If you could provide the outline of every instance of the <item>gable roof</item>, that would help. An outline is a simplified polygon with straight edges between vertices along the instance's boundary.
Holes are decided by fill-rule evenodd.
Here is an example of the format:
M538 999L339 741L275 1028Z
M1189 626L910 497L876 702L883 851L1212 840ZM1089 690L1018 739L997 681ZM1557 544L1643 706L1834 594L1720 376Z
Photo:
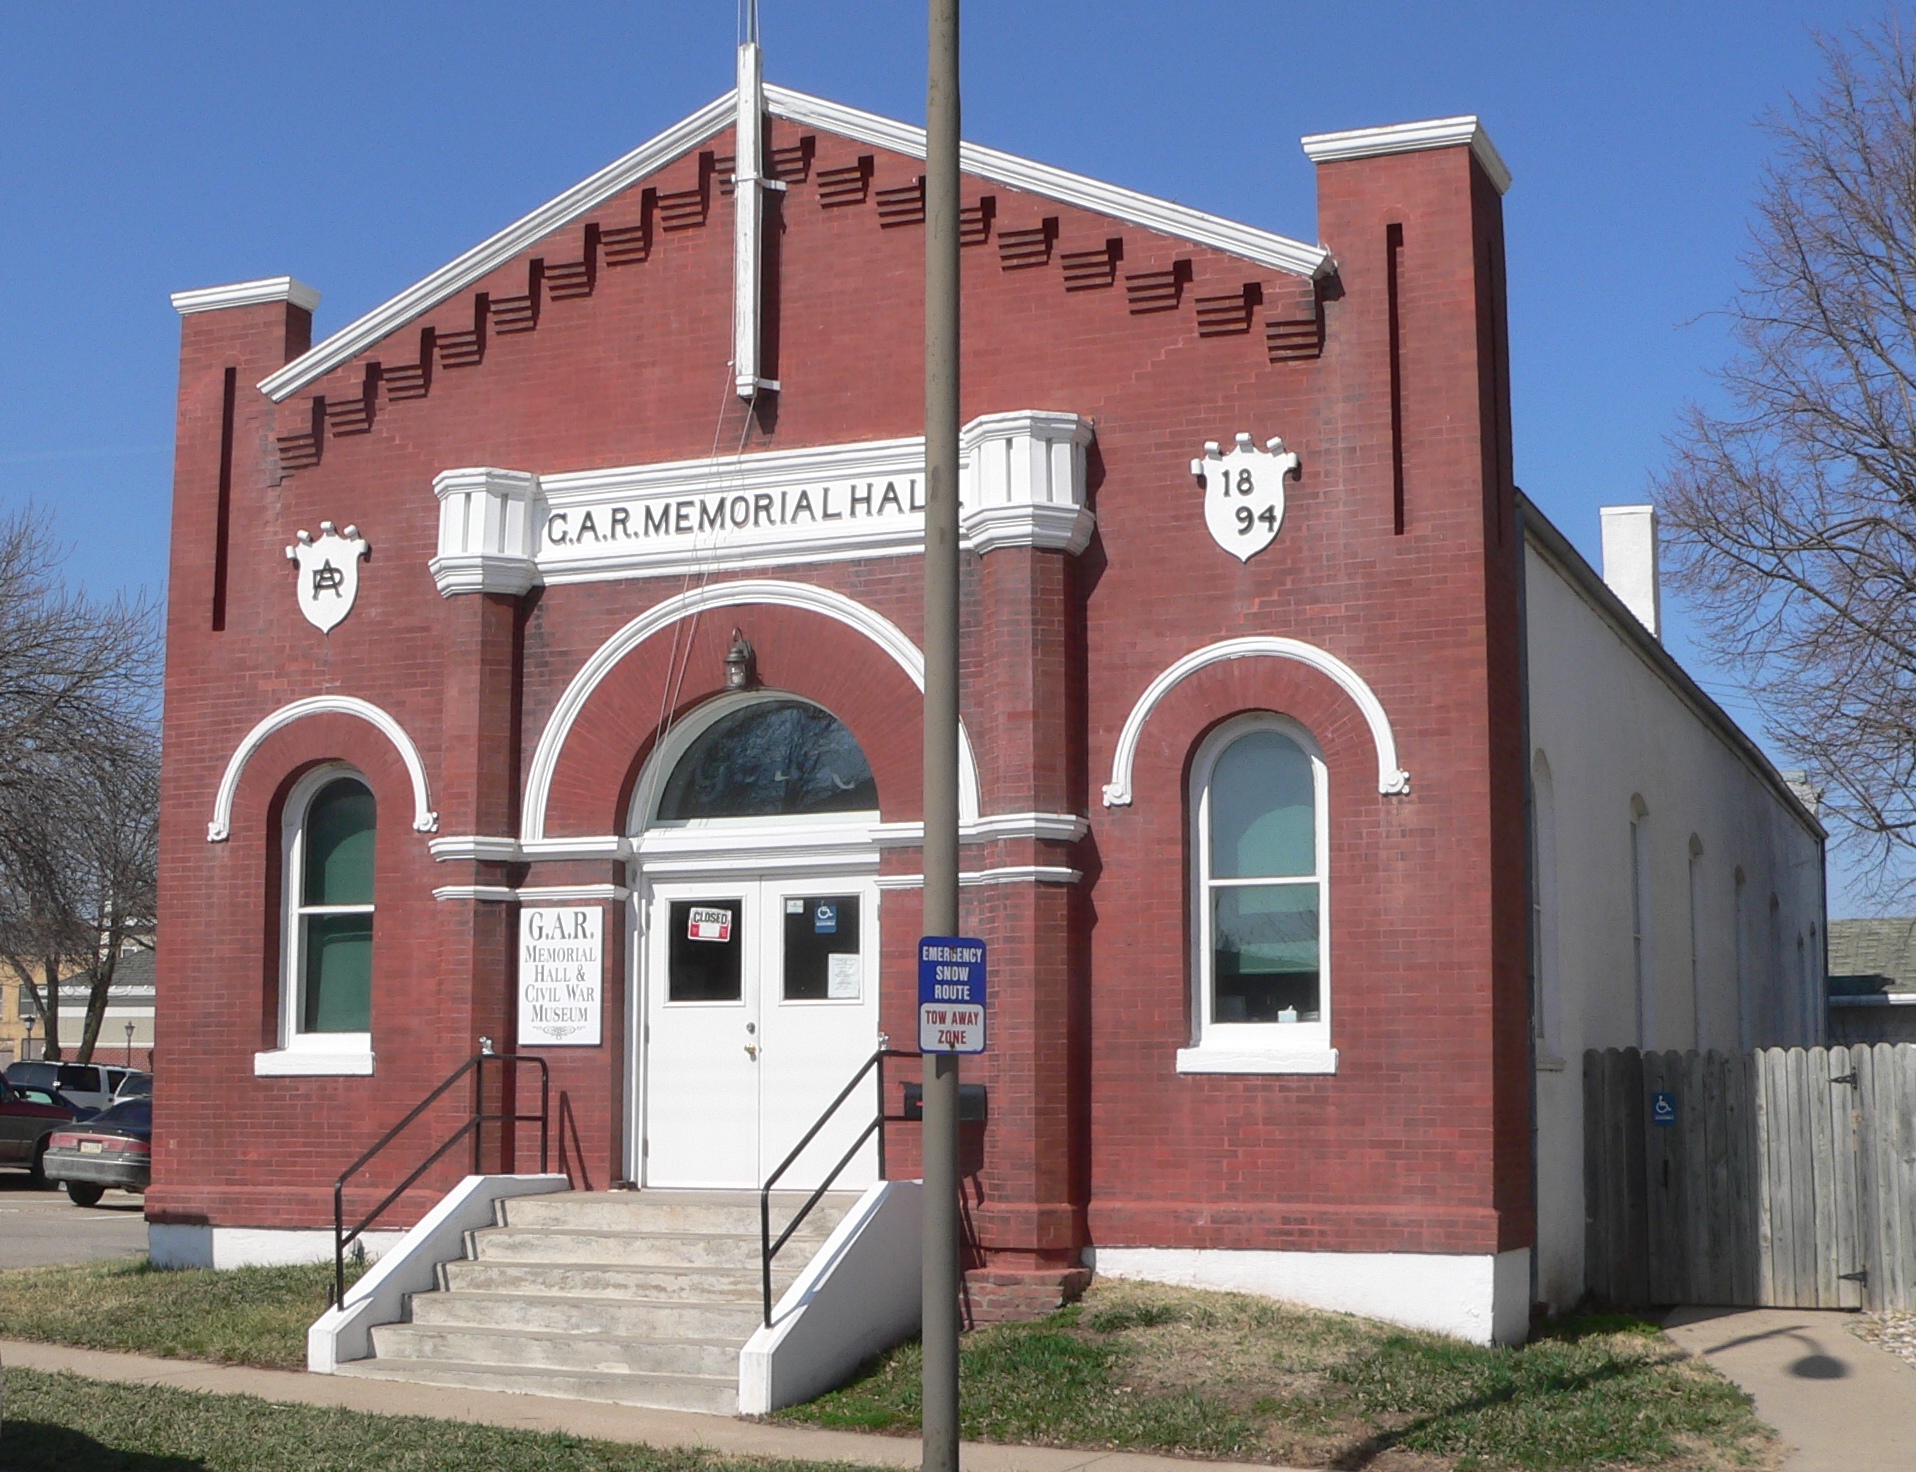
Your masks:
M729 91L326 338L257 385L275 402L283 401L401 327L476 282L543 237L572 221L732 124L736 92ZM961 169L967 174L1097 212L1140 227L1215 248L1277 270L1314 279L1331 273L1335 263L1328 250L1134 191L975 144L961 144ZM917 158L925 157L925 129L768 83L763 90L769 115Z

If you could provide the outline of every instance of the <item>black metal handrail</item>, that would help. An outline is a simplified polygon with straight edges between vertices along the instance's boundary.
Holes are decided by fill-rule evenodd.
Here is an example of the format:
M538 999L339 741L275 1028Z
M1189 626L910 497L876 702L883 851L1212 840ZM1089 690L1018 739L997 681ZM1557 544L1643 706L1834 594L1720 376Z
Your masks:
M540 1122L540 1173L549 1170L549 1069L545 1059L533 1055L497 1054L487 1047L461 1065L340 1175L334 1185L335 1272L332 1305L343 1305L345 1282L344 1268L346 1248L358 1240L374 1221L469 1133L473 1141L472 1174L482 1174L483 1126L490 1123ZM466 1121L348 1232L344 1220L343 1195L346 1183L469 1073L473 1074L473 1104ZM484 1064L510 1065L514 1070L526 1065L537 1067L540 1079L540 1106L537 1113L515 1112L487 1113L484 1108Z
M841 1173L875 1132L878 1136L878 1178L885 1178L884 1123L906 1121L909 1116L885 1114L884 1059L921 1057L918 1052L891 1049L884 1041L879 1046L766 1180L760 1192L763 1322L768 1328L772 1321L772 1265L775 1257ZM877 1069L877 1106L873 1119L801 1207L774 1242L770 1230L770 1197L773 1187L824 1128L867 1075Z

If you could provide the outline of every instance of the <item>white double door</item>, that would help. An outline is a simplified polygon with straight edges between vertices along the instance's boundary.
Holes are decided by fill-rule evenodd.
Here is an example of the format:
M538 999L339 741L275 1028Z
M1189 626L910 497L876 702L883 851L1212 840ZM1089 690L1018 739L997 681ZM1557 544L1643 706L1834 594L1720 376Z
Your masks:
M808 1131L878 1045L878 890L869 879L830 876L655 882L646 886L641 957L644 1019L640 1073L643 1183L661 1187L758 1187ZM780 1188L818 1185L872 1120L878 1094L869 1076L778 1183ZM860 1188L877 1179L877 1146L869 1141L835 1183Z

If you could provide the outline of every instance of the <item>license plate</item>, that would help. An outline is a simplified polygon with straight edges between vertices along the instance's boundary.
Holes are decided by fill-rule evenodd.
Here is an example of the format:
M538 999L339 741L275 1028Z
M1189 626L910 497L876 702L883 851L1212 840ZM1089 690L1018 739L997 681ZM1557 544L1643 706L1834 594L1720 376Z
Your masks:
M103 1153L104 1147L102 1143L97 1141L83 1141L80 1145L80 1151L84 1154L98 1154Z

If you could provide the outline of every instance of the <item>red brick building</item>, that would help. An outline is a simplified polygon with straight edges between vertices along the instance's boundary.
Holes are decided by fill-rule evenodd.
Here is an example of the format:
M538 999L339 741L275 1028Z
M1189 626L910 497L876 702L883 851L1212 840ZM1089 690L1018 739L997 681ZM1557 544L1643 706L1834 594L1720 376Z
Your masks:
M920 820L923 143L918 129L768 86L760 182L738 167L734 99L722 98L318 344L310 342L314 292L285 278L184 294L166 714L155 1239L249 1242L326 1226L338 1170L487 1040L549 1061L565 1170L577 1187L756 1186L876 1043L914 1038ZM1524 1332L1537 1234L1523 596L1526 507L1512 484L1501 161L1474 117L1316 137L1319 245L1288 239L976 146L964 153L964 926L992 947L991 1050L965 1073L987 1089L966 1189L974 1300L987 1311L1047 1306L1099 1269L1257 1287L1487 1338ZM546 997L536 1036L524 1031L521 913L555 914L599 995ZM890 1175L913 1172L914 1131L890 1131ZM762 232L747 240L738 202L757 199Z

